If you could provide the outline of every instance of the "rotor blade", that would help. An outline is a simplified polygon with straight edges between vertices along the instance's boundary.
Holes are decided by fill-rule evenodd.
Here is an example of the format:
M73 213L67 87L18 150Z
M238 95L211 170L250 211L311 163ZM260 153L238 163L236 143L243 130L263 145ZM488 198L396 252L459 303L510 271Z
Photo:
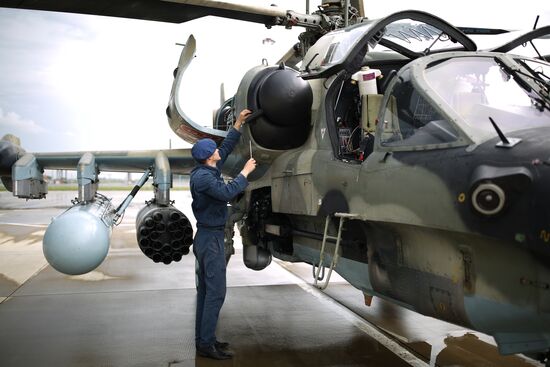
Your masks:
M80 0L24 0L20 1L14 0L7 0L0 3L2 7L61 12L105 16L157 21L175 23L181 23L208 15L204 8L200 8L187 6L155 0L144 0L140 1L124 0L118 0L115 2L108 0L98 0L94 1Z
M173 83L168 106L166 111L170 127L177 135L189 143L193 143L202 138L209 138L221 142L227 135L226 131L214 129L203 125L195 121L185 113L179 99L177 98L182 82L182 78L186 70L193 60L196 52L196 41L193 35L190 35L187 40L180 56L177 69Z
M212 15L255 22L264 23L263 19L273 20L272 18L280 17L283 18L287 16L287 11L274 6L270 7L266 7L250 5L245 5L225 2L221 1L205 0L163 0L161 1L172 3L182 4L209 9L209 15Z
M97 0L93 1L85 0L4 0L0 2L0 7L28 9L108 16L157 21L175 23L181 23L209 15L217 16L254 22L269 25L274 25L277 17L286 17L286 11L279 8L269 7L246 6L216 1L185 0L177 1L147 0Z

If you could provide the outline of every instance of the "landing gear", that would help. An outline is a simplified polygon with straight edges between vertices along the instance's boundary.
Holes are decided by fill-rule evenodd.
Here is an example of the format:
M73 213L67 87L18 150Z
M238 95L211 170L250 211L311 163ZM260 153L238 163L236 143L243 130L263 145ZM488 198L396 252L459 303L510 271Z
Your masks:
M228 218L225 225L224 232L224 247L225 251L226 265L227 265L232 255L235 254L234 242L233 238L235 233L235 224L240 221L243 217L245 213L244 209L240 205L244 204L243 196L241 194L235 201L231 203L232 205L228 207Z
M233 226L229 227L226 223L226 226L224 230L224 245L225 255L226 265L227 265L232 255L235 254L234 243L233 239L235 231L234 230Z

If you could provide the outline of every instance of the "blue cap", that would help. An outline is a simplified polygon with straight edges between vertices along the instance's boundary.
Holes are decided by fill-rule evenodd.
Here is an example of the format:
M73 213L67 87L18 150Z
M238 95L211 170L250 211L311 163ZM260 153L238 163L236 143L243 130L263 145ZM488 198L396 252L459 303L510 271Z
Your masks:
M205 138L197 141L193 146L191 150L192 156L195 160L199 161L203 161L212 156L217 148L217 146L213 139Z

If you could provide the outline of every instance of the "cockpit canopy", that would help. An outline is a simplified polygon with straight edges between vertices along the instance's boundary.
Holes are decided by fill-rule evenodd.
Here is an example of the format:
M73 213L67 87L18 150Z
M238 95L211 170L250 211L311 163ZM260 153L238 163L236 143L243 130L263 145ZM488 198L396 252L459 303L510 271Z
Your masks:
M410 59L414 59L426 55L444 51L476 51L476 46L474 42L458 29L445 21L433 15L423 12L410 10L396 13L381 19L360 23L351 27L331 32L323 36L308 51L302 63L301 76L305 79L327 77L343 69L353 72L360 68L367 51L371 51L379 45L396 52Z
M492 118L503 133L512 136L514 131L550 125L550 64L536 59L516 58L507 55L494 53L471 53L458 52L424 58L411 63L400 71L386 94L378 130L380 147L385 150L403 150L438 149L471 144L479 144L489 139L497 137L497 133L489 118Z

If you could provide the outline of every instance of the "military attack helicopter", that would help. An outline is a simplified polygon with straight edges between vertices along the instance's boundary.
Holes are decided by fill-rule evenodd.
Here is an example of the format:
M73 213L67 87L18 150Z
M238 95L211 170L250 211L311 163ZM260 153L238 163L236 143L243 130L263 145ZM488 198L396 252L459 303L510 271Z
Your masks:
M315 285L326 288L333 270L370 298L378 296L415 311L492 335L502 354L535 353L546 361L550 344L550 157L546 143L550 135L550 58L536 46L550 35L550 26L535 28L500 46L480 51L470 35L503 33L507 31L481 28L458 28L432 14L408 9L374 21L365 17L362 2L325 0L316 12L302 14L286 10L196 0L96 2L92 5L82 1L61 2L45 1L2 2L2 6L94 14L174 22L181 22L211 14L274 26L305 27L298 41L276 66L260 65L246 72L235 95L221 104L209 129L188 117L176 97L185 71L193 59L196 43L192 36L187 40L174 75L174 83L166 112L170 126L179 137L191 143L204 136L222 142L239 111L245 108L252 110L240 142L223 167L224 175L234 176L251 155L259 162L246 192L231 203L231 215L226 227L226 253L230 256L235 223L242 235L244 263L251 269L262 270L275 258L311 264ZM44 236L44 254L54 268L67 274L83 274L96 268L108 254L110 233L138 189L152 176L156 194L136 218L137 242L144 254L157 262L179 261L192 244L192 229L188 219L170 203L171 174L186 173L195 165L188 149L122 152L28 153L11 137L1 143L0 175L4 184L19 198L40 199L48 193L42 169L77 169L78 197L73 206L53 220ZM123 203L116 207L98 191L99 171L143 172L143 176ZM514 53L524 44L535 53L530 57Z

